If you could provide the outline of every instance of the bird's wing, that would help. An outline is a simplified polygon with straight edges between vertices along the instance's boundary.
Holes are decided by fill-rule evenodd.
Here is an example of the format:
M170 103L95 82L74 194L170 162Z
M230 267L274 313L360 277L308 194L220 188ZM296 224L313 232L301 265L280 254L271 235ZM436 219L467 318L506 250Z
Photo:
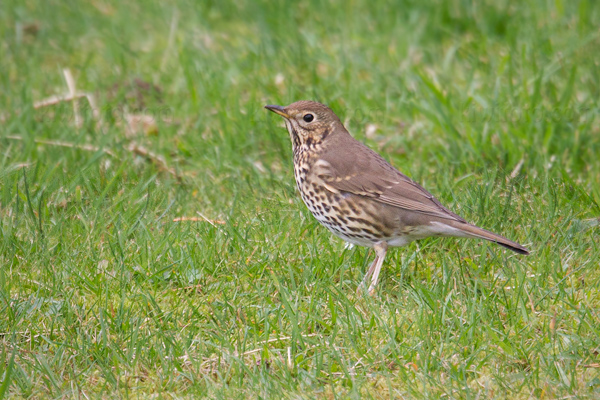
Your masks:
M350 146L340 152L327 152L314 164L313 171L320 178L327 189L334 192L347 192L352 194L371 198L382 203L401 208L406 210L461 222L467 222L462 218L446 208L431 194L418 184L397 170L375 152L356 141L356 145Z

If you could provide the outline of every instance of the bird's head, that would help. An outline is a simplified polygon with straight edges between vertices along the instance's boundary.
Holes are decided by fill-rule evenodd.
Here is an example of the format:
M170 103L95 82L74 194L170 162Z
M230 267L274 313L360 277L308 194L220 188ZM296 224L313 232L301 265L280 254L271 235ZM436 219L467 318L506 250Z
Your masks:
M266 108L282 116L285 120L286 126L290 135L294 148L298 148L303 145L307 146L310 148L322 143L333 133L345 130L340 120L334 112L328 107L320 103L312 101L298 101L287 106L267 105Z

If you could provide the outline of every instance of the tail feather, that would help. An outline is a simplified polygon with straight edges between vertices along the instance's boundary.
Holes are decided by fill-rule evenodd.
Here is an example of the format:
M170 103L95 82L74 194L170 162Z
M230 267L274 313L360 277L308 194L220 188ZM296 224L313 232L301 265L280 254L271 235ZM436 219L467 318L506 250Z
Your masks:
M502 236L478 227L474 225L466 223L457 223L452 226L458 229L464 233L465 237L478 238L487 240L509 249L517 253L525 255L529 255L529 250L523 246Z

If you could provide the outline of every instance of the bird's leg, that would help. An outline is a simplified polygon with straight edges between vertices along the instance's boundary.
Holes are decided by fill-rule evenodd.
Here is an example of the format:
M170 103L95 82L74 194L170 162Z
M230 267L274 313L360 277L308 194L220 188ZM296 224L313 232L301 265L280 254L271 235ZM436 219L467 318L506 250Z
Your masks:
M357 293L360 293L366 287L368 280L372 277L370 286L369 287L369 293L371 296L374 292L374 289L377 283L379 274L384 260L387 248L387 242L381 242L374 245L373 249L374 248L376 252L376 257L365 275L363 280L357 289Z
M371 297L375 292L375 288L378 282L379 276L387 250L387 242L379 242L374 246L377 256L376 261L376 265L374 262L374 268L371 279L371 283L369 287L368 292Z
M378 262L379 257L377 255L374 260L370 266L357 290L357 294L360 294L366 287L368 281L375 269L375 267Z

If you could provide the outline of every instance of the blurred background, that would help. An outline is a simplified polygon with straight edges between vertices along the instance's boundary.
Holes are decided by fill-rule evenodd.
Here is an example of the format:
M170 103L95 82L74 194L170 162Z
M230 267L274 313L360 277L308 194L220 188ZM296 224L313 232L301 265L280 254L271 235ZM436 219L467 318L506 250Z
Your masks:
M600 6L592 0L473 1L469 0L391 1L54 1L7 0L0 3L0 336L4 378L0 394L21 397L110 397L139 395L238 397L259 393L264 397L301 396L383 397L518 398L599 395L599 277L600 129L598 123L600 88ZM264 104L286 105L301 99L321 101L334 109L351 132L465 218L533 248L533 256L518 259L481 242L432 239L393 252L383 271L379 296L371 301L353 297L371 255L366 249L347 249L312 218L295 192L289 138L280 119L263 109Z

